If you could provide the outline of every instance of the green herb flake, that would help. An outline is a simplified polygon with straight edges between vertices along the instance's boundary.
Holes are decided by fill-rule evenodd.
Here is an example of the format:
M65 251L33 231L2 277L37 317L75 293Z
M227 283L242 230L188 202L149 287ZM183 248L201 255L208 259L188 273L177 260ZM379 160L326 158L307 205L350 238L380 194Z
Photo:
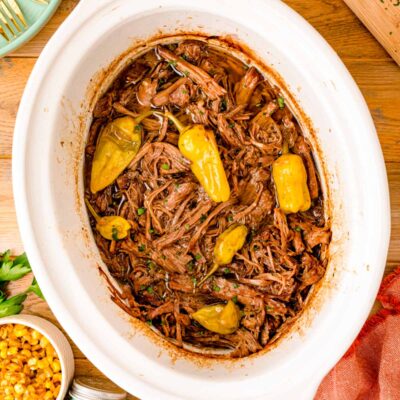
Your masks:
M136 124L138 125L135 125L134 130L136 132L141 132L142 129L140 124Z
M112 228L112 239L116 241L120 240L118 238L118 231L116 227L114 225Z
M195 258L197 261L201 259L202 258L201 254L197 254L196 253Z
M302 228L301 230L301 227L297 226L293 229L296 230L294 231L301 232Z
M184 77L185 76L186 77L190 75L190 72L186 70L183 72Z
M146 211L146 209L142 207L143 208L139 208L137 211L137 214L140 216L144 214Z
M222 289L218 286L216 285L215 285L213 287L213 291L218 292Z
M256 106L257 108L261 108L262 107L262 103L257 103Z
M145 245L141 244L138 246L138 250L141 252L145 251Z
M147 320L146 323L150 326L154 325L153 324L151 320Z
M203 222L201 223L205 222L206 218L207 220L207 215L206 214L202 214L200 218L200 222Z
M223 274L230 274L231 272L229 268L225 268L223 272L225 273Z
M230 123L229 126L230 128L234 128L235 124L234 122L232 123Z
M258 245L254 245L253 248L254 252L255 251L259 250L259 246Z
M236 296L235 295L232 299L232 301L236 304L238 301L238 297Z
M282 109L285 107L285 102L283 97L278 97L277 102L278 100L278 104L281 110Z
M165 163L164 162L161 166L162 169L165 170L169 170L170 168L169 164Z
M146 288L146 286L145 285L141 285L140 288L140 290L145 290Z
M164 84L165 82L166 81L162 78L161 77L158 81L158 83L160 86Z
M192 272L193 270L194 265L192 261L191 260L188 264L187 262L187 268L189 272Z
M151 260L147 260L146 263L148 268L151 270L155 268L155 263Z
M185 89L183 89L182 92L182 94L188 94L188 91Z
M197 280L196 277L191 277L192 283L193 281L193 285L195 288L197 284Z
M168 61L168 66L176 67L177 63L176 61L172 60L170 61Z
M153 288L150 286L146 288L146 290L149 294L153 294L154 292Z
M236 283L234 283L233 286L235 289L239 288L239 285Z
M190 225L189 224L185 224L185 226L184 226L186 231L190 230Z
M155 233L155 231L152 227L151 229L150 227L149 232L151 234Z
M199 109L199 114L202 115L204 115L204 111L200 110Z
M233 220L234 220L232 215L229 215L227 218L228 222L233 222Z

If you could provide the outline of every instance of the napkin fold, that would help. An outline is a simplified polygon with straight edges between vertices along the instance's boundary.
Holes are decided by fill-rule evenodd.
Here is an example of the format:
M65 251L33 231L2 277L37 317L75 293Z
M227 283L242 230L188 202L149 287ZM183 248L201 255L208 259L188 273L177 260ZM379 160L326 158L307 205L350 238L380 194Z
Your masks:
M363 327L360 333L348 351L323 380L315 396L315 400L400 400L400 266L384 279L380 288L377 298L383 308L374 315L370 317Z

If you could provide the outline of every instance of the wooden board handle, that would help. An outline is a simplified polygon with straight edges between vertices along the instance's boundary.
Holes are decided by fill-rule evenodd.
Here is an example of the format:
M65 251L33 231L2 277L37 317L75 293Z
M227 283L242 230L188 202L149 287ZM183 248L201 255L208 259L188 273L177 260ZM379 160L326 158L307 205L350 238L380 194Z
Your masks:
M400 0L343 0L352 10L363 23L399 65L400 67Z

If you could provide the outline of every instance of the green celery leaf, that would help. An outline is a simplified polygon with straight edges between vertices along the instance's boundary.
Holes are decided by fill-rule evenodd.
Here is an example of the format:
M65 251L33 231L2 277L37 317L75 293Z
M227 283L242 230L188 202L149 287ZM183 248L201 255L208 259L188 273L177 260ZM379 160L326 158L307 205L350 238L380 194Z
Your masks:
M9 260L9 251L8 251L2 255L2 262L0 268L0 282L12 281L17 280L21 278L31 271L30 265L25 253L22 254L14 259L13 261Z
M36 295L44 300L46 300L45 299L39 286L36 280L36 278L34 278L30 286L27 290L26 293L32 292L36 294Z

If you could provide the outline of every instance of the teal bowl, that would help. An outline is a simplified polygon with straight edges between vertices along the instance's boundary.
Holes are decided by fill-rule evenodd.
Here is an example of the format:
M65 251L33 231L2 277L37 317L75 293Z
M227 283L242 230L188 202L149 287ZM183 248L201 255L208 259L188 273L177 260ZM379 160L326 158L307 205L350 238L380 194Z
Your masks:
M24 29L14 38L7 41L4 37L0 35L0 58L15 50L34 37L38 33L51 17L57 9L61 2L61 0L49 0L47 4L34 0L16 0L25 18L28 27ZM0 24L8 35L9 33L7 28L2 22ZM12 26L12 22L8 20L8 23ZM23 28L22 22L18 25ZM19 23L20 21L16 18L14 13L14 17Z

